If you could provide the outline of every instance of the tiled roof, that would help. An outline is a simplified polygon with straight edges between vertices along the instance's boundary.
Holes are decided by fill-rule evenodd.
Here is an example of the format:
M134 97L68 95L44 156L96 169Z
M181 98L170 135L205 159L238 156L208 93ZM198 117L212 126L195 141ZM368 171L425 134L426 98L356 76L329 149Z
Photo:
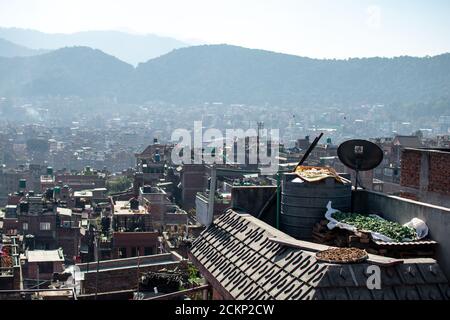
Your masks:
M394 140L394 144L400 145L404 147L408 147L413 148L421 147L422 144L418 136L396 136Z
M208 281L227 298L240 300L281 299L305 300L314 299L385 299L389 300L422 299L450 299L450 288L447 280L436 262L432 259L412 260L405 260L403 264L390 264L380 265L382 290L369 290L366 285L368 277L367 268L376 263L370 260L365 263L343 265L323 263L316 260L314 251L288 246L273 240L274 238L295 243L296 240L250 215L237 213L230 210L219 218L194 241L189 255L194 264L197 265ZM311 249L315 246L311 242Z

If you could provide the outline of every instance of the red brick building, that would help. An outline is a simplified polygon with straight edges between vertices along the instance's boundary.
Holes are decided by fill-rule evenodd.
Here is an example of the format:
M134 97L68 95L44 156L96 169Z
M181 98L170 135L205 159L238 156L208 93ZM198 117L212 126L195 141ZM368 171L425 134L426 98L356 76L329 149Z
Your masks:
M114 259L127 258L139 256L144 256L156 254L159 246L158 232L113 232L112 244L113 256Z
M26 254L24 269L24 277L28 279L35 279L48 280L52 279L53 273L61 272L63 269L64 258L63 251L60 249L56 250L41 250L27 251Z
M406 191L416 195L417 199L424 202L428 202L439 205L450 206L450 149L419 149L407 148L402 152L401 186L409 189Z

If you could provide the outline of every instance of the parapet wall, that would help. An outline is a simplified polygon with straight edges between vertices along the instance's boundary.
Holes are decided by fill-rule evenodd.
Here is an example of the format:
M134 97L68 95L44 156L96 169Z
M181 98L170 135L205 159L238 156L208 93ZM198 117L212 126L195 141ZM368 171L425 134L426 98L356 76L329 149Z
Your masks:
M437 249L437 259L444 273L450 279L450 208L441 207L393 196L386 195L381 193L366 191L353 192L354 206L354 212L372 214L378 214L389 220L395 221L402 224L406 223L414 218L418 218L424 221L428 226L430 231L429 236L440 244Z

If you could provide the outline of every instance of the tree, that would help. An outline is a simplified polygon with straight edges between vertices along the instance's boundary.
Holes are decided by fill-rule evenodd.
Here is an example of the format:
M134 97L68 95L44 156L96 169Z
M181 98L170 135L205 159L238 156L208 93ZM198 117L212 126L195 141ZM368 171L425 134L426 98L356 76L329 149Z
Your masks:
M107 181L106 185L109 193L113 193L122 192L127 190L131 187L132 183L131 179L125 176L120 176L120 177L112 179Z

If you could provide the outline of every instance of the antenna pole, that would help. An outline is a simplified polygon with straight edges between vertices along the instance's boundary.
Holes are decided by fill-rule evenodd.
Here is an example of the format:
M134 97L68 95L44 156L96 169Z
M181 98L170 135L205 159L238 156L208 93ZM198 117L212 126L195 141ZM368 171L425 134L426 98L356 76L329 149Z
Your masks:
M309 156L310 154L316 146L320 140L323 136L325 134L321 133L319 133L321 134L317 137L315 139L309 147L304 155L300 161L296 166L294 169L294 172L296 172L297 168L303 164Z

